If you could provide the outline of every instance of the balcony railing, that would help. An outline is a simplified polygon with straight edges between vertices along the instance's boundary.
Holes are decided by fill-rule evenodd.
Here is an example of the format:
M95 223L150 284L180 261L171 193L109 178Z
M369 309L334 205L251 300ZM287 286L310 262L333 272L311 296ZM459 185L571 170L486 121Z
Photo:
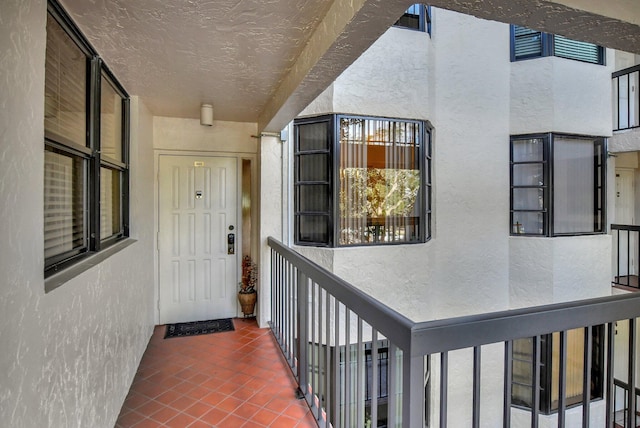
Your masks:
M621 410L628 419L624 426L635 427L636 400L614 401L614 376L628 385L636 385L636 320L640 315L640 293L636 293L417 323L408 319L274 239L270 237L272 278L272 329L297 379L302 394L311 408L320 427L447 427L447 418L465 412L470 415L468 426L490 425L512 427L512 385L514 341L523 338L532 338L531 402L524 419L526 426L537 427L541 418L540 405L541 336L560 331L557 370L557 418L559 427L575 426L575 419L567 426L567 365L574 362L567 359L567 331L585 328L584 364L580 364L582 396L570 404L580 407L581 427L614 427L615 414ZM591 351L598 346L602 347L602 389L600 409L605 408L604 415L592 415L591 385L596 381ZM501 368L491 377L498 382L487 381L482 355L487 354L486 364L494 364L497 346ZM604 326L603 343L593 344L591 333L600 325ZM461 385L472 398L467 409L461 407L459 391ZM456 390L456 401L449 406L449 389ZM502 404L497 411L493 393L500 395ZM519 423L513 426L522 426L522 411L518 410ZM470 367L469 375L464 374L461 365ZM614 368L616 358L626 361ZM462 348L471 351L460 354Z
M613 238L614 266L613 270L614 274L612 281L613 284L637 288L640 287L638 274L640 266L638 266L638 256L640 253L640 226L631 225L611 224L611 231Z
M632 67L612 73L613 113L613 131L635 128L640 126L640 98L638 90L638 86L640 77L640 65Z

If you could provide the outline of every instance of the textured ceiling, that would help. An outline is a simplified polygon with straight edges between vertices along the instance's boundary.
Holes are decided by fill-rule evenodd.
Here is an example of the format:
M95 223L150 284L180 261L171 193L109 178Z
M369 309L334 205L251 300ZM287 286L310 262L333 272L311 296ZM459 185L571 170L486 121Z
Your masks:
M331 5L330 0L196 0L178 1L156 0L62 0L63 5L130 94L141 96L154 115L198 118L200 103L212 103L214 107L214 119L221 120L256 122L264 107L294 63L311 34Z
M280 129L310 102L393 23L413 0L61 0L63 5L130 94L141 96L154 115L198 118L200 103L213 103L215 120L257 122L259 130L275 131ZM590 0L429 0L429 4L493 20L513 23L640 54L640 0L609 0L605 2Z

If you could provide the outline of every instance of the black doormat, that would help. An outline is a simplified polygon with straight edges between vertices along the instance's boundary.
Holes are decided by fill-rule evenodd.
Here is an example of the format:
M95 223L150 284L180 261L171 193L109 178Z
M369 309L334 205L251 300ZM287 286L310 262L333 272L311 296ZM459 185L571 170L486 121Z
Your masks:
M166 327L165 339L176 337L184 337L208 334L220 332L234 331L234 326L231 318L222 319L192 322L169 324Z

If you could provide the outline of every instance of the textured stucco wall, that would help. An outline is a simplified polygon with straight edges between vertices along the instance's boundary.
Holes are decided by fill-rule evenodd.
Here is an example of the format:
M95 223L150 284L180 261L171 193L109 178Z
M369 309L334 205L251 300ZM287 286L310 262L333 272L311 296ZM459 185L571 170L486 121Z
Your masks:
M284 148L278 137L264 135L260 141L260 187L259 204L260 208L259 225L259 244L260 254L259 287L257 317L258 322L261 327L267 327L267 322L271 320L271 292L270 288L271 280L271 262L270 249L267 243L267 237L273 237L281 241L283 240L283 215L282 211L283 183L282 171L284 171L282 160Z
M611 291L611 235L593 235L589 236L549 238L521 237L513 237L509 238L510 254L510 291L511 307L516 308L609 295Z
M201 126L199 120L154 116L153 120L154 132L154 148L168 150L229 152L244 153L257 153L257 123L214 121L213 126Z
M611 120L612 115L611 104L607 102L611 97L611 74L614 68L613 64L604 66L592 64L556 57L546 57L520 61L511 63L511 91L510 130L511 134L521 134L547 132L556 132L600 136L610 136L612 131ZM607 56L613 58L612 50L607 50Z
M608 140L608 150L611 152L619 152L640 151L640 128L635 128L617 132Z
M145 196L153 193L143 155L151 148L149 118L138 115L139 126L132 139L132 215L132 233L139 241L49 293L44 293L43 264L43 116L46 0L9 0L0 4L0 100L2 111L0 118L0 229L3 239L0 249L0 315L5 325L0 334L0 427L112 427L152 331L152 258L152 231L143 221L154 213Z

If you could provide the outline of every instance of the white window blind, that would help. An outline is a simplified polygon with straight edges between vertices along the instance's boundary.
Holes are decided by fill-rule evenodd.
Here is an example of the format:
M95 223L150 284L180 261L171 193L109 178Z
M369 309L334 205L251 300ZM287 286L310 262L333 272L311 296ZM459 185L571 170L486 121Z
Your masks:
M555 56L582 61L591 63L600 64L600 59L601 49L597 45L590 43L568 39L562 36L556 35L554 38L554 51Z
M517 59L541 56L543 52L542 37L542 33L534 30L519 26L514 26L514 46L515 58Z
M553 183L554 195L554 234L594 232L595 203L594 198L595 163L594 156L594 140L563 137L555 137L554 142L554 178Z
M47 25L47 42L45 66L45 130L79 145L86 146L86 85L87 63L85 55L52 17L48 14Z
M52 152L47 150L45 154L44 183L44 248L45 258L60 255L85 246L83 205L84 201L83 184L83 159Z

